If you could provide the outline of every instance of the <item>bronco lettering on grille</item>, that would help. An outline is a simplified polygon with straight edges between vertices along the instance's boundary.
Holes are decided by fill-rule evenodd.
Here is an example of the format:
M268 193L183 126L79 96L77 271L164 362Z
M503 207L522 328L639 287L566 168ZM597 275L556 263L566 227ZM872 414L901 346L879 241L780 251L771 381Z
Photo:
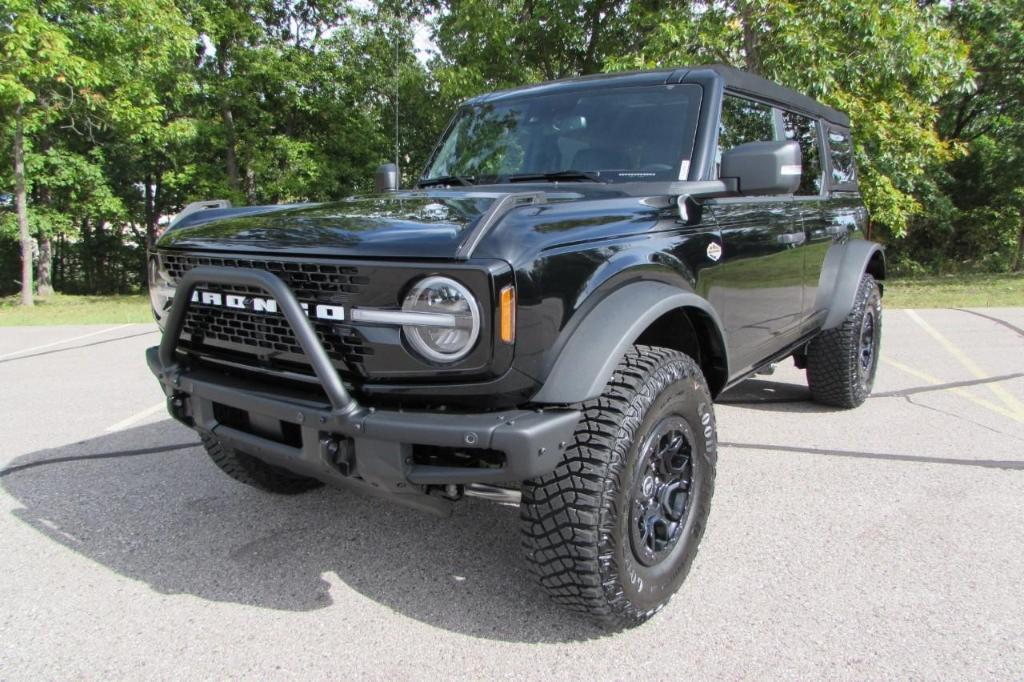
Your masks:
M223 294L218 292L194 290L190 302L202 305L229 308L257 313L274 314L278 313L278 308L276 300L257 296L236 294ZM345 317L343 306L320 304L311 304L304 302L299 302L304 311L313 318L326 321L343 321Z

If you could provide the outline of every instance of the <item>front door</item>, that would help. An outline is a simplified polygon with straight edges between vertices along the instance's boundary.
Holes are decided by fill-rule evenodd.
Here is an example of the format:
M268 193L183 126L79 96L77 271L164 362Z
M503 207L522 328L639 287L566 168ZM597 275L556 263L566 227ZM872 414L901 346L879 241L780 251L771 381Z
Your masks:
M722 241L718 264L701 272L706 284L705 294L721 315L729 348L731 374L736 377L768 359L798 337L803 307L803 244L807 237L792 211L793 198L788 197L737 197L708 200L706 204L720 231ZM778 140L783 134L782 116L771 105L726 93L723 101L718 141L719 153L748 142Z
M769 358L797 339L802 318L803 268L805 234L797 221L793 221L792 198L730 198L709 201L708 205L719 227L722 241L722 256L719 265L705 272L708 299L720 313L725 329L733 374L742 374Z

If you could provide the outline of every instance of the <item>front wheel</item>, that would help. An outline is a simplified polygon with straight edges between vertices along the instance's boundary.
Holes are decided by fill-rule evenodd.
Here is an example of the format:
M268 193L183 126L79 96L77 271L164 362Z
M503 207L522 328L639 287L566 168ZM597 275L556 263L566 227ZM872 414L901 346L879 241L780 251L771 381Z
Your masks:
M213 463L226 474L237 481L266 492L287 495L299 494L324 486L320 481L293 473L267 463L253 456L235 449L224 444L212 435L202 435L203 446Z
M706 526L714 484L717 449L715 421L710 393L698 364L684 354L665 348L636 346L624 356L600 398L585 402L573 445L553 473L524 483L521 513L524 551L532 572L555 602L589 615L612 628L632 627L648 619L666 604L685 579Z

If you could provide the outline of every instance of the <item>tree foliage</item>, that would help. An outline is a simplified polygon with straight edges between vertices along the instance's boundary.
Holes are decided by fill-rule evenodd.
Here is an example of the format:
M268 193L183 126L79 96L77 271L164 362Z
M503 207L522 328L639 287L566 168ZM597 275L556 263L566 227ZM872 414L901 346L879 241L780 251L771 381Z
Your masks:
M896 262L907 269L1020 268L1024 246L1024 27L1024 0L706 0L682 3L661 0L389 0L349 2L334 0L0 0L0 127L12 162L17 148L24 159L24 234L30 267L20 275L4 262L0 290L35 270L41 280L69 290L125 289L142 283L144 250L156 236L161 222L191 200L214 198L250 203L330 199L370 189L375 165L398 156L407 184L416 177L457 102L480 92L549 79L614 70L722 62L758 72L851 113L862 185L879 234L888 239ZM18 237L17 190L15 163L0 165L0 237ZM427 26L437 49L428 62L416 56L415 26Z

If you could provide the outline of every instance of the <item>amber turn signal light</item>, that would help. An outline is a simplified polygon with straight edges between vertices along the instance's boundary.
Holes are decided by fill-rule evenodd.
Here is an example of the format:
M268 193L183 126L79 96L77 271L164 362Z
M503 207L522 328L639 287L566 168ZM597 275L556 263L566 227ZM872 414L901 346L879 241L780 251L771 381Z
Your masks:
M515 334L515 310L516 306L515 291L514 286L506 286L500 292L499 298L500 304L500 338L502 342L510 344L514 342Z

